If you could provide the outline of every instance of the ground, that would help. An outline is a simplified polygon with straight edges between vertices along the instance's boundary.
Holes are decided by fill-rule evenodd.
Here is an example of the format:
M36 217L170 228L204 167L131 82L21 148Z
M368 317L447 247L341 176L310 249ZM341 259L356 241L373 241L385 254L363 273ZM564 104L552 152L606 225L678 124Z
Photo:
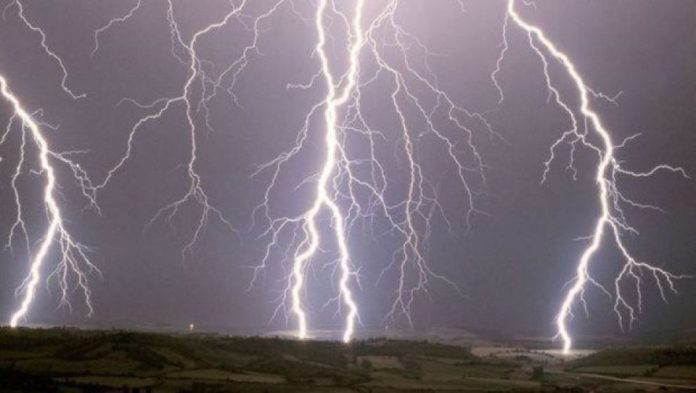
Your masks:
M88 331L73 329L0 329L0 391L7 392L344 392L374 392L539 391L665 391L696 390L696 345L687 344L653 347L618 346L598 351L580 351L569 358L551 350L531 349L530 342L504 343L487 342L481 345L455 345L426 341L380 338L363 340L347 345L338 342L313 340L307 341L262 337L240 337L199 334L164 334L121 331Z

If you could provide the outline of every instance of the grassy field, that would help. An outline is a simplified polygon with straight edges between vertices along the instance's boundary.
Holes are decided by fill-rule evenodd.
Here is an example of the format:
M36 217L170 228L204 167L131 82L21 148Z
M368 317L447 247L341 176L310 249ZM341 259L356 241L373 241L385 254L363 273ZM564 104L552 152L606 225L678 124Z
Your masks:
M572 360L517 345L509 347L487 343L485 348L473 348L422 341L375 339L360 341L348 345L325 341L299 341L279 338L235 337L193 334L183 335L144 333L120 331L85 331L73 329L0 329L0 392L7 392L273 392L378 392L533 391L648 391L683 390L696 385L696 347L613 348Z

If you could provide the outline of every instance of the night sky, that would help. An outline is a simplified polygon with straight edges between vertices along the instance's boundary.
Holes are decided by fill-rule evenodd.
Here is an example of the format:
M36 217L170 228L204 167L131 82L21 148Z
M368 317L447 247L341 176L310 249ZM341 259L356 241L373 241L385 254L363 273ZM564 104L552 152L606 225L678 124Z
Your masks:
M71 293L73 308L59 307L56 284L42 285L28 318L28 323L84 326L197 325L216 330L258 332L295 326L281 317L268 323L283 288L279 256L272 257L265 279L247 288L267 244L262 225L252 220L252 211L262 199L271 174L250 177L257 167L291 147L309 109L325 93L321 84L308 90L287 88L288 83L306 83L317 71L312 1L297 0L296 13L287 5L263 24L258 46L234 87L238 104L224 92L210 102L210 131L198 117L198 172L211 202L236 229L235 233L213 217L190 255L182 259L181 251L191 236L201 208L187 203L170 223L161 219L147 226L159 209L183 196L188 185L185 170L191 147L181 106L141 128L135 136L131 159L99 195L100 216L87 206L68 170L59 165L60 200L70 232L91 248L90 256L104 276L90 275L95 315L87 319L80 292ZM596 154L578 151L576 181L567 166L569 149L562 147L545 184L540 183L550 145L567 128L567 117L547 100L541 65L521 31L511 28L510 47L497 77L506 95L501 105L490 77L498 58L505 10L504 1L464 1L464 13L456 0L404 1L396 15L401 24L431 49L430 66L441 86L459 105L484 114L498 136L477 128L473 138L485 164L486 184L471 176L477 209L467 230L464 216L469 207L441 148L423 137L416 148L453 227L449 231L442 219L434 219L425 255L432 269L458 284L462 294L434 279L427 295L418 296L413 315L415 327L475 327L516 335L553 336L553 319L586 241L576 239L590 234L598 211L594 173ZM61 68L41 48L40 37L19 20L16 7L8 7L0 27L0 70L29 111L43 109L42 120L60 128L43 128L55 151L86 150L74 158L99 182L124 153L130 128L149 111L119 101L126 96L144 102L179 95L189 69L172 56L166 0L146 0L132 18L100 35L101 47L92 57L94 30L131 9L134 0L72 1L25 1L27 19L47 32L46 44L66 63L69 88L88 97L75 101L60 88ZM543 27L556 44L570 55L590 86L611 96L621 92L616 105L600 99L593 102L617 142L633 134L642 134L616 154L626 167L642 172L661 162L681 166L693 177L696 169L696 2L679 0L537 1L535 8L521 7L525 18ZM627 196L664 208L664 213L626 208L628 219L641 233L625 240L637 257L680 274L696 274L696 181L660 172L654 178L618 180ZM354 286L364 330L408 326L403 318L384 322L398 277L392 269L378 283L377 276L389 263L396 242L390 235L375 235L360 222L351 233L350 246L362 287ZM685 331L696 328L696 279L678 281L679 294L662 303L652 281L646 280L643 312L632 334L663 330ZM320 126L312 126L307 149L283 172L271 200L274 214L296 214L311 203L312 187L294 188L319 168L322 158ZM404 182L405 161L393 148L400 140L379 82L363 97L362 108L387 134L381 152L396 185ZM320 269L334 254L328 241L309 282L306 295L312 328L338 329L342 322L323 301L334 295L330 269ZM201 55L221 69L249 43L252 36L239 20L201 41ZM17 302L13 292L29 270L21 238L13 251L0 252L0 320L10 315ZM582 334L619 334L611 300L595 288L588 290L589 318L578 307L571 329ZM229 10L229 0L174 1L175 16L185 40ZM9 182L18 157L19 139L16 134L0 147L0 237L6 240L16 211ZM45 221L41 203L41 177L27 173L20 182L32 243L40 240ZM611 242L606 242L590 268L597 279L610 284L621 262ZM334 56L343 59L341 25L335 20ZM253 0L246 13L257 16L269 8L271 1ZM550 74L567 93L569 79L553 66ZM9 105L0 105L2 124L11 116ZM368 14L373 16L383 2L369 2ZM46 274L55 266L55 251L45 264ZM359 157L364 145L351 146Z

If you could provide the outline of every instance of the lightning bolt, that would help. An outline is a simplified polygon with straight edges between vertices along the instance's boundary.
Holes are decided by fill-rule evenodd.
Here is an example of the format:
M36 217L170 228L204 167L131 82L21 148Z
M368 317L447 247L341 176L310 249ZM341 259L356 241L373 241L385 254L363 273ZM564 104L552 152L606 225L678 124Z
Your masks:
M61 292L60 304L70 307L68 296L70 289L70 278L72 273L76 279L76 288L82 291L89 315L93 313L90 290L88 284L88 273L93 272L100 273L96 266L91 263L87 255L88 248L76 240L66 228L60 207L56 199L56 170L50 161L56 161L67 165L72 171L79 183L84 186L90 184L85 172L69 157L76 152L57 153L51 150L47 141L41 130L40 125L22 105L18 97L10 90L5 76L0 75L0 94L12 107L13 113L0 143L4 143L9 133L14 129L19 129L21 134L20 157L11 181L17 210L16 220L10 231L7 247L11 248L14 236L17 231L22 234L27 247L27 255L30 259L30 272L16 292L22 299L19 306L11 315L10 326L15 327L25 318L36 295L36 289L41 279L42 269L55 242L59 246L59 261L57 266L49 276L57 278ZM45 183L43 191L43 202L48 219L48 223L35 255L31 254L27 226L23 216L23 207L16 181L22 174L23 169L26 164L25 153L29 137L38 150L38 158L41 170L37 172L45 177ZM13 127L14 123L19 123L20 127Z
M61 210L56 198L58 186L55 167L52 162L60 163L68 168L77 184L82 195L98 213L99 209L93 192L94 186L87 173L73 157L86 151L71 151L57 152L52 150L42 131L42 127L57 129L49 124L39 121L35 118L42 115L41 109L32 114L26 110L17 96L11 91L5 76L0 75L0 92L3 98L11 104L13 112L0 139L0 145L5 143L12 132L18 130L21 136L18 160L11 178L11 183L16 211L15 219L10 229L5 248L14 253L13 244L17 236L21 236L26 248L26 255L30 260L30 268L27 276L15 291L16 296L21 297L21 301L10 317L10 326L15 327L25 320L36 294L36 290L42 276L42 269L54 245L58 245L59 252L56 266L47 277L47 281L56 279L61 294L59 305L72 308L68 295L75 289L82 291L89 317L94 313L88 277L90 273L102 274L87 256L89 249L77 240L66 228ZM24 217L24 206L18 184L18 180L25 172L27 161L26 155L30 142L38 149L38 160L40 164L40 170L29 169L31 175L44 175L43 203L48 219L47 227L35 253L33 253L27 224ZM40 45L45 54L57 64L61 72L60 88L74 100L86 97L85 93L75 93L68 85L69 75L63 59L48 46L46 34L43 29L30 21L26 14L24 3L19 0L13 0L3 9L2 16L6 20L8 10L13 7L17 7L17 16L26 27L40 36Z
M320 73L327 87L327 92L322 102L324 106L325 160L317 181L315 203L305 212L297 218L284 218L279 220L281 230L289 221L301 225L304 236L294 254L291 277L288 279L292 305L291 309L297 319L298 327L297 336L303 339L307 337L307 317L302 305L301 294L305 280L306 262L316 255L320 245L321 239L317 223L317 217L323 207L330 211L334 233L339 250L340 277L339 282L340 298L347 308L343 338L343 342L349 342L353 335L358 314L358 307L353 298L349 283L355 273L352 268L346 230L346 218L330 190L336 179L335 174L342 148L339 139L339 109L346 104L358 82L359 55L364 43L364 35L362 29L363 0L355 1L354 15L351 24L351 42L349 50L349 69L344 77L338 78L332 69L326 49L327 40L326 15L329 4L328 0L320 0L316 7L315 24L318 38L315 50L320 60L321 68ZM316 105L306 120L308 124L310 115L320 106ZM287 161L287 156L282 156L278 162ZM339 86L344 78L343 87ZM345 15L341 14L346 22Z
M299 322L299 338L306 338L306 317L301 305L300 292L304 279L302 272L304 263L316 253L320 240L316 220L317 215L322 207L328 208L331 212L335 234L340 254L340 291L341 297L348 309L343 338L344 342L349 342L353 334L355 321L358 310L349 287L349 281L353 273L350 263L350 257L345 230L345 216L327 189L335 169L338 152L340 148L338 140L338 109L347 102L357 83L359 63L358 57L364 41L361 24L364 1L357 0L352 25L352 43L349 53L349 69L345 85L340 93L337 90L337 80L332 72L326 52L327 33L324 24L327 0L322 0L318 3L316 18L316 27L319 37L316 49L321 63L321 72L328 87L328 92L325 98L326 106L324 113L326 139L326 158L317 185L317 195L313 205L303 218L305 228L309 238L304 241L304 250L298 250L293 267L293 277L295 282L292 289L292 308Z
M574 343L568 325L573 315L573 307L580 302L587 313L584 294L589 286L595 286L608 295L614 297L614 309L620 327L631 326L642 308L642 288L644 284L644 272L653 279L662 299L666 302L666 291L677 293L674 282L687 276L674 274L658 266L641 261L630 252L624 240L625 234L638 234L637 230L627 222L623 207L628 206L636 208L660 210L654 206L633 201L622 193L617 184L617 179L622 177L645 178L664 171L688 177L683 168L664 164L660 164L644 172L626 169L616 157L616 151L625 145L633 136L618 145L613 141L610 130L604 125L600 116L593 108L593 99L604 99L614 102L618 96L610 97L592 90L572 59L555 44L541 28L528 22L518 13L515 0L508 0L506 16L503 27L503 45L494 71L491 76L502 103L505 95L497 78L502 62L509 47L507 39L510 21L527 36L530 47L542 62L544 76L550 99L563 110L570 120L572 126L552 144L541 182L546 182L546 176L555 157L556 149L564 143L569 143L571 147L569 167L575 175L574 156L578 144L593 151L598 157L595 180L600 211L589 239L589 244L582 253L576 265L575 276L565 294L555 319L558 337L563 341L563 353L569 353ZM593 277L590 272L591 262L606 237L611 238L622 256L622 266L613 283L613 291L607 288ZM573 107L555 85L548 72L553 60L560 66L570 80L579 100L577 107ZM632 287L636 294L636 301L632 302L627 298L626 286ZM591 140L590 130L599 138L601 144ZM534 3L522 0L528 6Z
M444 157L453 167L467 205L464 224L468 229L473 215L482 212L474 206L477 194L472 183L485 184L483 159L475 147L476 127L482 129L487 138L498 136L483 115L456 104L439 83L429 64L431 54L426 45L399 23L397 15L401 2L397 0L387 1L368 23L363 23L365 6L362 1L355 1L350 16L332 0L317 2L314 19L318 39L313 52L318 58L318 70L307 83L288 84L288 88L317 91L322 80L326 88L323 98L312 106L304 119L292 148L259 167L253 176L267 172L270 179L262 201L254 211L253 218L260 217L268 224L260 236L269 239L260 263L255 267L250 289L263 273L274 256L289 264L277 307L272 317L291 314L297 322L297 337L307 338L307 312L303 305L303 296L307 296L307 275L311 268L310 260L318 258L321 241L318 218L322 209L329 210L338 256L328 266L333 266L333 276L339 283L337 296L324 304L338 303L337 314L346 307L343 340L350 341L358 318L354 297L347 284L352 280L360 286L358 270L349 252L348 243L356 223L361 221L367 225L376 240L386 235L394 235L401 242L377 280L378 285L390 271L396 271L397 277L392 304L383 322L403 317L413 327L413 306L418 294L427 294L431 279L436 279L459 291L456 284L431 268L425 254L433 219L439 216L452 231L452 225L438 199L436 182L428 180L428 171L418 153L418 145L432 142L444 149ZM272 206L278 182L284 175L286 167L307 150L315 117L324 114L321 128L324 141L322 152L324 160L320 170L307 176L294 190L310 185L315 186L313 203L299 215L276 215ZM389 85L388 111L393 117L393 135L376 124L363 109L363 98L383 89L384 84ZM347 56L347 69L341 72L331 65L326 42L336 43L341 31L347 32L346 46L342 50ZM400 174L390 173L387 157L383 156L384 143L396 148L396 160L405 162L407 182L389 181ZM357 140L368 146L368 155L350 149ZM388 229L376 234L374 228L384 226ZM415 117L405 114L415 108Z

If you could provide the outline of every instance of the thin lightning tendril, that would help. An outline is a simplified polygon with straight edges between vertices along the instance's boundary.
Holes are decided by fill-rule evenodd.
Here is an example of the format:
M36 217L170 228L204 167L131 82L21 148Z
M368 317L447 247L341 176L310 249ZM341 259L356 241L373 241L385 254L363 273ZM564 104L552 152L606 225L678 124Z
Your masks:
M137 0L133 7L125 14L123 16L111 19L104 25L94 31L94 46L92 51L89 55L94 56L100 47L100 35L111 28L114 25L118 23L124 23L128 21L140 8L142 4L142 0Z
M208 80L202 68L204 63L197 51L198 41L209 33L224 26L231 20L238 17L247 1L242 1L239 6L234 6L220 21L195 32L189 42L185 41L175 18L173 2L169 0L167 4L167 15L172 41L172 54L188 68L188 76L182 87L180 96L160 98L148 104L143 104L134 99L126 98L121 102L129 102L139 108L153 111L137 121L129 131L126 152L121 158L108 172L102 182L94 187L95 198L98 191L105 188L118 171L122 169L131 157L137 132L146 124L160 119L175 106L183 105L191 146L190 157L186 165L186 171L189 184L187 191L180 198L161 208L149 222L148 226L154 224L156 220L162 217L169 223L186 204L193 203L200 208L197 222L189 239L182 249L182 256L184 260L193 253L195 244L199 241L211 217L216 218L234 232L233 226L224 216L221 211L210 203L209 198L202 185L202 179L196 168L198 157L198 147L196 117L198 107L195 103L195 99L201 100L200 105L206 106L204 99L194 97L193 90L196 83L205 84ZM124 22L131 18L140 7L139 1L124 17L113 19L95 32L95 51L99 48L98 33L104 33L117 22ZM186 52L186 58L181 57L176 53L177 48Z
M57 63L62 73L61 88L74 99L79 99L87 97L85 93L79 94L75 93L67 84L69 76L67 69L62 59L54 51L50 49L47 43L47 37L45 31L34 24L26 17L24 5L21 0L15 0L11 3L9 3L7 7L9 7L13 5L17 7L18 11L18 15L22 22L31 30L36 33L38 33L41 39L40 44L45 53ZM2 15L4 16L7 9L6 7Z
M328 208L331 212L335 234L340 254L340 296L348 309L343 338L344 342L349 342L352 337L358 310L349 286L349 280L353 274L345 229L345 217L335 200L330 196L327 188L335 170L337 156L341 148L338 139L338 109L348 101L357 83L359 67L359 55L364 39L362 31L362 16L364 0L357 0L355 8L351 36L353 41L350 48L349 69L343 90L337 91L337 80L331 69L325 47L327 39L324 21L328 0L321 0L317 7L316 20L318 39L316 50L320 58L322 74L329 89L324 100L326 107L324 114L326 133L326 158L317 183L317 195L313 205L303 218L305 230L309 237L303 241L303 249L298 249L293 266L292 309L299 322L298 337L305 338L307 334L306 316L301 304L300 293L304 281L303 272L305 262L315 254L319 246L320 236L317 227L317 215L322 207Z

